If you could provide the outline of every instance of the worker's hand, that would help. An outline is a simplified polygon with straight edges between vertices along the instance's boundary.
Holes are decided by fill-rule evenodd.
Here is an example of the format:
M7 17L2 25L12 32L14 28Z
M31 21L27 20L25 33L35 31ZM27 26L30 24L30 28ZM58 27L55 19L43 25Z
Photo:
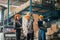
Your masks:
M28 28L29 31L31 28Z
M22 27L19 28L22 29Z

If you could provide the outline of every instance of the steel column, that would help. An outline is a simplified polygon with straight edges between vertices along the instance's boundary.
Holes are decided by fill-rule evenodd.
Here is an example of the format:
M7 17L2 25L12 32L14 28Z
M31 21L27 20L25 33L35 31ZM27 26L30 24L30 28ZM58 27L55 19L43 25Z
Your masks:
M8 26L9 20L9 3L10 5L9 0L8 1L8 13L7 24Z
M30 0L30 13L32 13L32 0Z

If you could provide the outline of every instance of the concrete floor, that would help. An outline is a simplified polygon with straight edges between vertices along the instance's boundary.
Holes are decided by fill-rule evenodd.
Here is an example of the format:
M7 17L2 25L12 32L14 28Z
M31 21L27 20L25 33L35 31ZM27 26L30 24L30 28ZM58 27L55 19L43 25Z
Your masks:
M4 39L3 34L3 33L0 33L0 40L4 40L3 37ZM56 38L54 39L51 40L60 40L60 39ZM38 38L34 38L34 40L38 40ZM50 40L52 39L48 39L46 40ZM7 39L10 40L10 39L11 38Z

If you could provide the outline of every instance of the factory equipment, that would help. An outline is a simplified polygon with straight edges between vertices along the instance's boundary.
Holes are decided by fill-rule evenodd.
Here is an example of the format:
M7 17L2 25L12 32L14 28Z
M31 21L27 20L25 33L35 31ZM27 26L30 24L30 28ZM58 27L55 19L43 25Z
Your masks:
M7 40L16 40L16 38L15 31L13 26L5 26L4 29L4 39Z

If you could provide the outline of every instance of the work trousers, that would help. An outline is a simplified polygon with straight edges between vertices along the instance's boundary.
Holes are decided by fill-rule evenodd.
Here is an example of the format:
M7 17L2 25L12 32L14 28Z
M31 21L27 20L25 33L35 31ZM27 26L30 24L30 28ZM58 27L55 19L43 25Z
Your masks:
M17 29L19 30L16 30L16 40L22 40L20 38L21 34L21 30Z
M34 32L30 33L28 33L27 36L27 40L34 40Z
M39 28L38 36L38 40L46 40L46 38L45 31L40 29Z

